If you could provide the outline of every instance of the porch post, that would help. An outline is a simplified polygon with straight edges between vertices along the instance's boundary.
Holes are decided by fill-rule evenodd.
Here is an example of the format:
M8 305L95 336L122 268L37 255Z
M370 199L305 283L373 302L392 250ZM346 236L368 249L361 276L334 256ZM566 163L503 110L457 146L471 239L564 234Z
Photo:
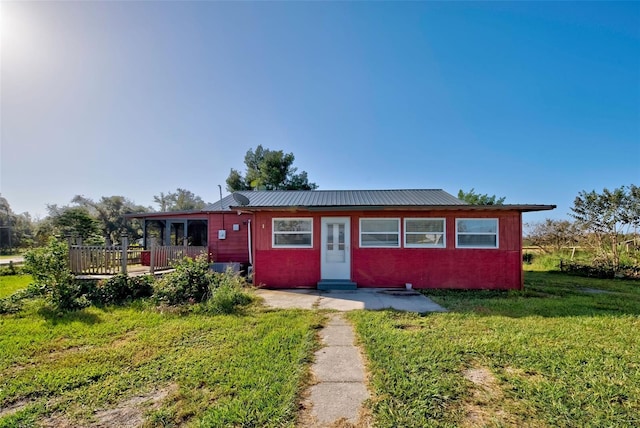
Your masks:
M156 247L155 243L152 243L150 247L150 274L152 275L154 274L155 256L156 249L154 248Z
M166 246L170 246L172 245L171 240L171 226L172 222L168 220L166 221L165 222L165 226L164 245Z
M121 270L122 274L127 274L127 265L128 243L128 236L126 233L122 233L121 236L122 253L121 262Z
M147 224L146 219L145 217L142 221L143 223L142 227L143 231L143 247L146 251L147 247Z

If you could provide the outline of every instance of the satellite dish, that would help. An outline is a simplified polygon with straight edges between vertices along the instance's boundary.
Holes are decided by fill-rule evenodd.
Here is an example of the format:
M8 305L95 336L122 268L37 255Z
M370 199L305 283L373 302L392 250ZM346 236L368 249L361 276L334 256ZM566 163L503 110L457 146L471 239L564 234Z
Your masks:
M249 204L250 203L249 199L245 196L237 192L234 192L232 195L235 201L241 206L245 206Z

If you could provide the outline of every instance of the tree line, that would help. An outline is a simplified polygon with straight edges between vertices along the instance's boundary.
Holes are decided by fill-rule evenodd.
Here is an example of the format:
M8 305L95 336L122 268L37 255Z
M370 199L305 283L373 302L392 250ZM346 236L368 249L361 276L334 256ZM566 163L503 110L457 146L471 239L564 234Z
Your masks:
M207 205L202 198L185 189L179 188L173 192L161 193L153 197L158 209L148 206L139 205L124 196L118 195L102 197L96 200L77 194L68 205L47 204L47 217L40 220L34 220L29 213L14 214L7 199L0 196L0 252L9 254L13 249L45 246L52 236L73 235L89 245L100 245L120 242L121 236L125 232L133 241L142 237L142 225L138 220L125 218L125 214L161 211L166 212L200 210Z
M125 218L125 214L152 212L169 212L203 210L207 204L201 197L186 189L178 188L171 192L162 192L152 197L156 207L139 205L124 196L104 196L97 200L78 195L74 197L68 205L59 206L55 204L47 205L48 216L41 220L35 220L27 213L17 214L12 211L8 201L0 195L0 252L7 253L13 248L25 248L44 246L51 236L72 234L82 239L85 244L119 243L121 234L126 233L132 242L142 237L142 225L138 220ZM610 190L605 188L601 192L591 191L581 191L576 197L570 213L571 220L560 220L548 219L542 222L528 224L527 243L540 248L544 251L559 253L565 248L579 246L586 248L593 254L595 263L603 263L617 269L623 262L623 251L630 247L635 250L633 263L640 264L638 257L640 218L640 188L633 184ZM300 172L293 166L294 154L281 151L266 149L260 145L254 150L248 150L244 158L245 169L244 174L232 167L226 182L226 189L230 192L248 190L311 190L319 188L317 184L309 181L306 170ZM459 190L457 197L468 203L478 205L502 205L506 198L477 193L473 188L469 191Z
M604 266L616 271L625 265L640 266L640 188L632 184L611 190L605 188L602 192L590 191L581 191L575 198L569 214L572 220L561 220L547 219L539 223L528 224L529 230L526 237L527 242L545 252L558 254L567 248L580 247L588 251L593 265Z
M125 214L153 212L183 212L201 210L208 205L201 197L186 189L178 188L172 192L162 192L152 197L156 207L139 205L124 196L118 195L102 197L96 200L78 194L67 205L47 204L47 217L41 220L35 220L27 213L17 214L13 212L8 201L0 195L0 253L8 253L17 248L39 247L45 245L52 236L73 235L89 245L97 245L119 243L123 233L127 234L132 242L142 237L142 226L140 221L126 218ZM244 174L232 168L226 182L226 187L229 192L244 190L292 190L296 189L307 190L317 189L317 184L309 182L306 170L300 172L292 165L296 157L291 153L285 153L281 150L264 149L260 144L256 149L247 151L244 160L246 168Z

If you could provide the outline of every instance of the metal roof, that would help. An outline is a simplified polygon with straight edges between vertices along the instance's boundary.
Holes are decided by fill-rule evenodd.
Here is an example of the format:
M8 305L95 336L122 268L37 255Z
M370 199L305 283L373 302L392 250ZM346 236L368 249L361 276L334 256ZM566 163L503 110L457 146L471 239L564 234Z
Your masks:
M236 192L246 197L250 202L246 205L242 205L234 199L233 195L228 195L221 200L210 204L201 211L186 212L183 214L192 214L200 212L217 212L244 209L248 210L265 209L269 210L291 208L314 210L375 209L391 209L395 208L455 210L484 211L504 211L513 210L523 212L550 210L557 207L553 205L516 204L494 205L471 205L440 189L407 189L403 190L317 190L303 191L299 190L245 191ZM157 217L169 215L174 216L181 213L172 212L168 213L149 213L131 214L126 217Z
M246 191L236 192L248 198L250 204L242 206L230 195L217 202L206 207L204 211L215 211L226 210L230 208L251 208L332 207L406 207L456 205L467 205L467 204L441 189L414 189L412 190L320 190L300 191L296 190L290 191L283 190L263 191Z

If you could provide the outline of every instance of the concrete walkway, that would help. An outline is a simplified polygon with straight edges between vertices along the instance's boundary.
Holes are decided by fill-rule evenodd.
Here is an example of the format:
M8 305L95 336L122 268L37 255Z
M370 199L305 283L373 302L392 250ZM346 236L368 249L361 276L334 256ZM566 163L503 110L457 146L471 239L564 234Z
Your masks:
M369 426L369 422L361 412L363 403L369 396L363 360L359 348L355 346L355 335L352 327L340 313L331 313L329 322L319 333L324 346L315 353L315 363L311 366L316 383L308 389L308 400L302 405L306 410L301 413L301 426L317 428L322 427ZM413 290L360 288L356 290L344 291L327 291L312 289L282 289L278 290L260 289L256 290L256 294L263 298L267 306L288 309L326 309L339 311L392 309L422 313L446 310L423 295Z
M331 290L327 291L312 289L281 289L275 290L259 289L255 292L264 299L267 306L278 308L323 309L330 309L340 311L347 311L363 309L372 310L389 309L422 313L427 312L445 312L446 310L425 296L415 291L400 289L360 288L356 290L342 291Z
M352 326L339 314L332 314L326 327L319 332L324 346L316 352L312 371L317 382L309 391L309 399L311 406L311 421L304 426L320 427L331 426L338 421L357 424L363 402L369 397L363 360L359 350L355 345L355 336Z

